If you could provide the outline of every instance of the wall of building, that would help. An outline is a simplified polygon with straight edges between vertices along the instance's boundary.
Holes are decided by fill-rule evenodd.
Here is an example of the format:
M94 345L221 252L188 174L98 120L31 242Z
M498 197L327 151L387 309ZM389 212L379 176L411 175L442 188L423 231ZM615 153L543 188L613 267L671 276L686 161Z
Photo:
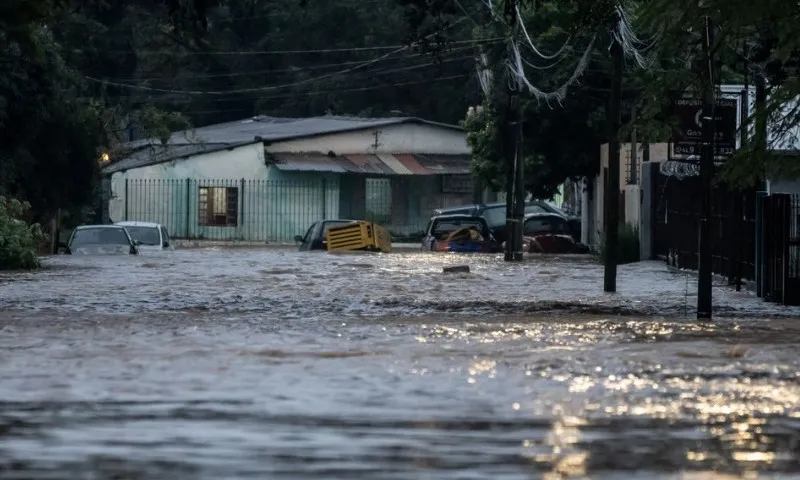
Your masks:
M620 146L620 193L621 197L620 204L620 221L639 227L640 243L649 245L650 230L647 216L642 207L645 197L651 194L649 181L644 181L643 169L647 163L660 163L669 159L669 143L657 143L649 144L649 153L648 162L643 161L646 157L642 144L637 144L637 151L633 162L632 144L623 142ZM582 222L590 227L586 228L584 241L591 245L599 246L605 226L604 221L606 172L608 167L608 144L602 144L601 148L600 157L601 166L600 173L596 178L590 180L593 184L593 189L583 192L587 197L584 203L587 207L582 216ZM631 175L631 170L635 167L636 171L635 175Z
M464 155L470 154L464 131L420 124L400 124L381 127L377 129L332 134L315 137L275 142L267 145L266 150L272 152L319 152L326 153L331 151L337 154L409 153L418 153Z
M339 214L339 175L314 172L284 172L265 165L262 144L253 144L229 150L209 153L165 163L114 173L110 181L109 219L113 221L134 220L162 223L177 237L196 238L267 240L286 240L304 232L312 222L325 218L337 218ZM235 208L238 218L235 226L200 226L200 190L210 187L236 189L237 204Z

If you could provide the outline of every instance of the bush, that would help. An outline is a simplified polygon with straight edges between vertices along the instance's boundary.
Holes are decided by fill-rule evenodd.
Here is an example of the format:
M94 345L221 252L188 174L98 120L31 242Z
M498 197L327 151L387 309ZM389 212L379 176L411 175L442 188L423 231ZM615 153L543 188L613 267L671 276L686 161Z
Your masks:
M0 196L0 270L19 269L37 269L40 265L37 253L38 242L44 238L39 224L28 225L21 219L30 207L27 203L14 199L10 199Z
M618 264L623 264L632 263L640 261L640 247L638 227L627 223L623 225L620 225L618 233ZM605 262L605 232L601 236L601 242L599 248L600 259Z

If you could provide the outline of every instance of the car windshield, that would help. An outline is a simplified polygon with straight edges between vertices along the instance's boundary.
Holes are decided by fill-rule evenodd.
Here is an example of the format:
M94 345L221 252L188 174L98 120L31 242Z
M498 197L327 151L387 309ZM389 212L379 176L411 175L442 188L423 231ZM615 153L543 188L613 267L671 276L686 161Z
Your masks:
M76 230L71 240L70 247L72 249L93 245L130 245L129 241L124 229L122 227L118 228L89 228Z
M125 226L132 239L143 245L160 245L161 241L158 227L136 226Z
M540 233L567 233L567 225L563 219L555 216L547 216L545 217L534 217L526 220L524 226L524 234L528 235Z
M432 235L437 238L443 237L463 228L475 228L479 233L484 234L484 224L478 219L442 219L436 221L433 226Z

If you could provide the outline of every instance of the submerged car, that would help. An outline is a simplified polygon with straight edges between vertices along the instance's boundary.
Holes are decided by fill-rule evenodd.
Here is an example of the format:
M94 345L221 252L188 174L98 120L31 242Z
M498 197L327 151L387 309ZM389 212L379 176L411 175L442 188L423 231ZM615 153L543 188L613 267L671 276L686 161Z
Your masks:
M339 219L341 220L324 220L316 222L311 225L304 236L297 235L294 240L299 243L299 251L320 250L327 250L327 236L328 230L332 227L336 227L357 224L356 220Z
M132 239L125 227L117 225L84 225L74 229L67 244L61 244L66 254L137 254L139 253L136 241Z
M485 218L495 238L499 243L503 243L507 238L506 225L506 202L485 204L471 204L453 207L441 208L433 210L433 216L459 214L475 216L481 216ZM525 203L525 214L549 213L561 216L566 220L570 230L570 234L576 241L580 241L581 227L581 221L580 217L568 215L560 209L545 201L539 200L533 200Z
M450 252L490 253L498 251L498 245L484 217L469 215L442 215L431 218L422 241L421 249L425 251Z
M170 238L166 228L162 225L157 223L128 221L114 223L116 225L123 226L128 232L130 236L138 245L139 250L174 250Z
M589 253L589 247L577 241L571 236L569 226L566 219L560 215L549 213L537 213L526 215L523 228L523 252L530 253L573 254L580 254Z

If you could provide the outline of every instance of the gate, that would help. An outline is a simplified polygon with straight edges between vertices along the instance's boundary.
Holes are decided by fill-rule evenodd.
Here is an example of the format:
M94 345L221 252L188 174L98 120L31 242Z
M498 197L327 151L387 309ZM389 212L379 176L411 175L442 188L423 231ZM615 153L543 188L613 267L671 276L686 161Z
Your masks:
M798 222L800 215L800 196L787 194L762 195L758 198L759 226L759 236L757 278L757 294L768 301L788 305L800 305L800 232L798 228Z
M653 238L653 254L675 267L696 270L698 266L698 247L699 223L702 201L702 185L699 177L688 171L681 175L670 175L662 173L657 164L653 164L652 186ZM737 191L717 182L714 186L711 229L713 273L727 278L730 284L739 287L743 280L756 280L756 191Z

